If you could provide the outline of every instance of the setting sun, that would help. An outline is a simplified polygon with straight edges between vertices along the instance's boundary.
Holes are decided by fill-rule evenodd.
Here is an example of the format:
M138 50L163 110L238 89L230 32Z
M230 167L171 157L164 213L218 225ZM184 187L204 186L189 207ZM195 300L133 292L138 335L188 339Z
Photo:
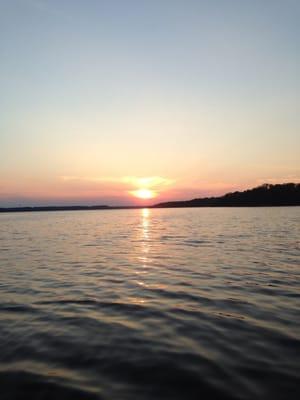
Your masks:
M139 189L131 192L132 195L141 199L150 199L156 197L156 193L152 190L143 188L144 189Z

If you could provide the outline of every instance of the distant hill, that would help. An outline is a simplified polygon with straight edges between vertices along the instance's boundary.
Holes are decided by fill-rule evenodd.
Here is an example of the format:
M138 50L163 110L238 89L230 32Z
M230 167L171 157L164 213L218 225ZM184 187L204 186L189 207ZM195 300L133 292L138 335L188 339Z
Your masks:
M182 201L175 201L156 204L154 208L191 207L244 207L267 206L300 206L300 184L291 183L281 184L268 184L266 183L258 187L240 192L238 191L218 197L197 198L192 200Z

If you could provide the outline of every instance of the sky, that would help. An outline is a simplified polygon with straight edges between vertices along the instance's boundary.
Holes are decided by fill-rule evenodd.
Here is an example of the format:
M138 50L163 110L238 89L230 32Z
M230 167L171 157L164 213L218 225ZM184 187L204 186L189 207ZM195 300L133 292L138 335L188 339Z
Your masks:
M0 0L0 206L71 204L104 204L117 205L142 204L215 195L256 186L265 183L300 182L300 4L299 0L105 0Z

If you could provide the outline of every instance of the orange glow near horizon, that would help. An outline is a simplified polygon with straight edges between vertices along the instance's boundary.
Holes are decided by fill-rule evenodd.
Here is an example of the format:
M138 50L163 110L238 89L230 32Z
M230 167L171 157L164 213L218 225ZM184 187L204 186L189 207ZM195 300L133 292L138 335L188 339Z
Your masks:
M143 188L133 191L129 192L134 196L141 199L151 199L156 197L157 195L155 191L149 189Z

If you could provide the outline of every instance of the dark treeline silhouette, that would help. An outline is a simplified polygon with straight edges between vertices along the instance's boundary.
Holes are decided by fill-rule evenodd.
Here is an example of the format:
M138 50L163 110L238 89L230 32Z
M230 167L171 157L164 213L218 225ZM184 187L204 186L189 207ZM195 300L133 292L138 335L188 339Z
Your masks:
M153 207L161 208L180 207L242 207L265 206L293 206L300 205L300 184L291 183L281 184L267 184L267 183L258 187L241 192L237 191L232 193L229 193L219 197L199 198L186 201L175 201L157 204Z

